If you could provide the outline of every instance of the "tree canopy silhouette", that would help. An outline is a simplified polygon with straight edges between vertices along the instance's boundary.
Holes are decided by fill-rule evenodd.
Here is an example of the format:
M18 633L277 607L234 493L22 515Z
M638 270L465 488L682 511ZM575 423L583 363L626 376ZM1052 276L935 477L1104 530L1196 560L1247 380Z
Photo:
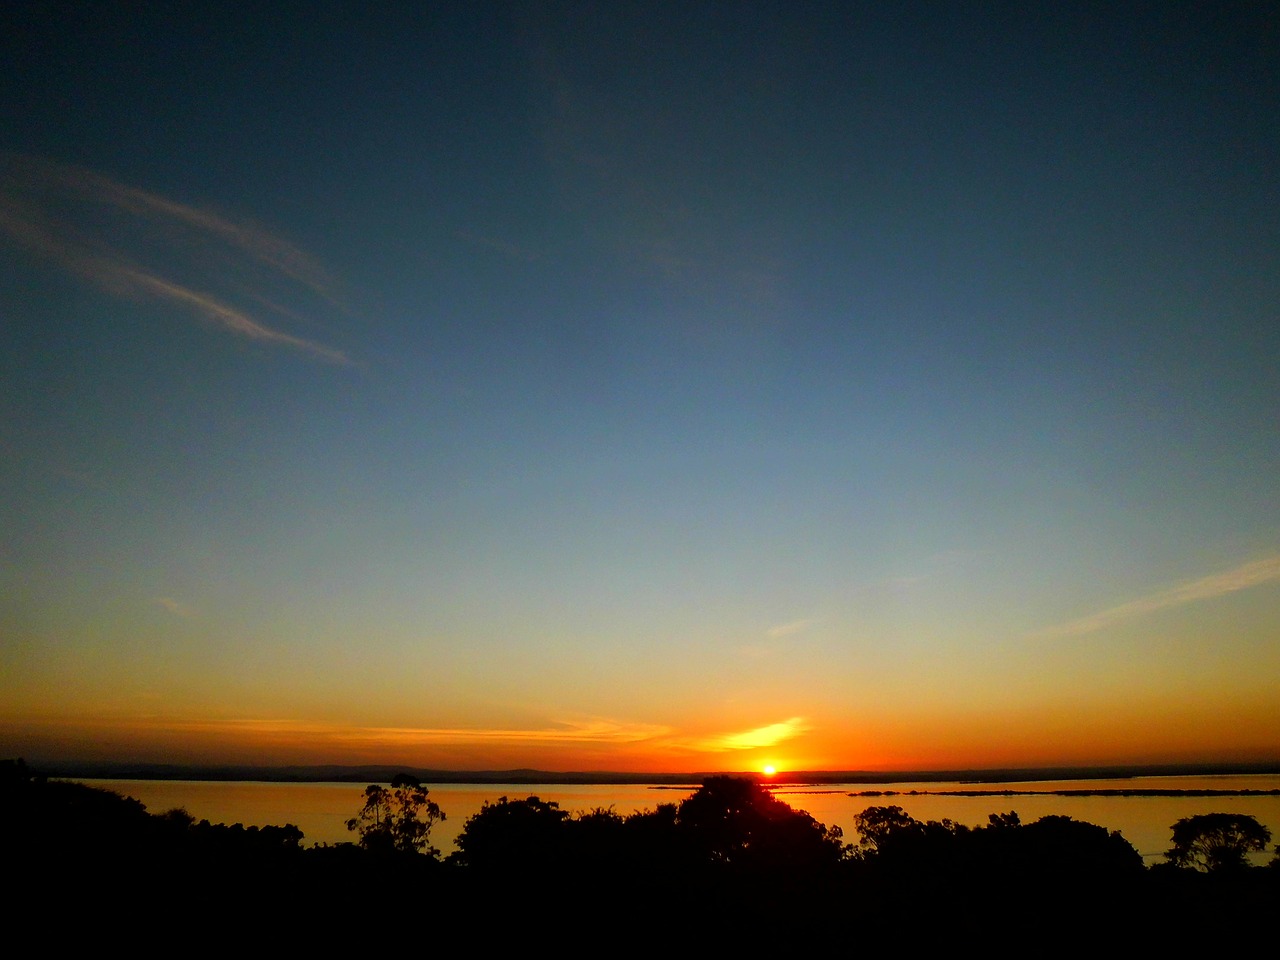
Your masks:
M1173 846L1164 854L1168 860L1178 866L1192 867L1209 872L1218 872L1242 868L1248 865L1247 853L1264 851L1271 838L1270 831L1250 815L1223 813L1211 813L1181 819L1171 826Z
M751 867L789 867L808 868L837 863L844 858L846 850L839 827L828 828L805 812L795 810L754 780L727 776L714 776L706 779L699 790L680 804L677 810L676 825L696 851L710 862Z
M439 856L439 850L428 845L430 832L435 823L446 820L446 815L435 802L429 799L427 789L416 779L406 774L398 774L391 782L390 789L377 784L368 785L364 792L365 802L357 816L346 822L348 830L359 832L361 847L373 851L425 854L434 858Z
M828 829L805 812L795 810L754 781L726 776L710 777L698 791L679 805L663 805L654 811L640 811L625 817L605 808L574 815L534 796L513 800L503 797L469 818L459 838L455 862L481 870L515 871L560 869L651 873L656 870L681 870L694 865L715 865L749 869L791 868L804 870L838 863L846 853L839 828Z
M857 859L880 874L892 873L918 884L946 876L975 878L981 876L984 883L997 883L1008 875L1067 884L1090 876L1096 880L1132 878L1142 872L1142 856L1122 835L1100 826L1063 816L1046 816L1024 826L1016 812L989 815L988 826L972 828L949 820L919 822L899 806L866 807L853 821L859 835Z
M857 846L859 854L864 857L884 852L908 838L924 836L925 824L912 817L900 806L870 806L854 816L853 823L859 837Z
M467 820L457 840L458 852L456 860L468 866L483 870L498 867L506 869L542 868L561 855L565 846L566 828L571 815L554 801L544 801L535 796L513 800L503 796L496 803L485 802L480 811Z

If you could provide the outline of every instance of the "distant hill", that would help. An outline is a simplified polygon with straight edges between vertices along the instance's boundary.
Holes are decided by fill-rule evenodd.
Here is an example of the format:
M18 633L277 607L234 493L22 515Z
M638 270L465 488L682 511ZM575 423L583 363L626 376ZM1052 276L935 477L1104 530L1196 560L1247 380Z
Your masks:
M30 769L48 777L72 779L109 779L298 782L336 782L387 783L398 773L409 773L424 783L510 784L620 784L699 785L706 777L729 772L737 776L766 779L755 771L710 771L699 773L639 773L608 771L563 772L531 769L495 770L445 770L389 765L346 766L342 765L292 766L192 765L94 761L29 762ZM1212 776L1254 774L1280 774L1280 761L1265 763L1221 763L1078 767L1007 768L971 770L879 771L782 771L768 781L780 785L812 784L888 784L910 782L949 782L982 783L1090 779L1120 779L1151 776Z

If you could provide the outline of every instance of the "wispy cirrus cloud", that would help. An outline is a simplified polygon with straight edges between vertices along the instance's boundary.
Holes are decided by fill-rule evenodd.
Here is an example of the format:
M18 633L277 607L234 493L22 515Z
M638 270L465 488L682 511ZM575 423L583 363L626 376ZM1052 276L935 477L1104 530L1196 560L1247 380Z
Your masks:
M657 739L670 733L670 728L657 725L629 723L600 718L559 721L548 727L530 729L508 728L373 728L355 733L355 739L384 739L392 737L410 742L460 744L490 742L518 743L523 742L552 743L635 743Z
M671 728L657 725L629 723L606 718L591 718L557 721L548 726L535 728L457 727L422 728L416 727L348 726L287 719L241 718L243 719L175 722L169 725L172 730L184 732L219 732L276 736L293 736L342 744L376 743L395 746L540 743L551 744L595 743L619 744L636 743L659 739L671 733Z
M115 181L93 171L28 156L0 153L0 233L114 296L142 298L171 304L235 335L290 348L330 363L349 364L344 352L277 328L256 315L262 307L279 316L299 320L302 312L280 306L262 290L285 287L284 294L324 304L326 309L346 312L333 293L333 282L307 253L264 230ZM253 307L236 302L248 299Z
M535 263L542 259L542 255L532 249L499 237L468 230L463 230L456 233L460 239L470 244L488 249L510 259L526 263Z
M819 621L814 618L803 618L783 623L779 623L764 630L764 637L754 642L745 643L738 648L740 654L751 659L760 659L777 655L788 647L793 639L806 633Z
M720 753L770 747L799 736L813 729L803 717L793 717L783 721L743 731L695 738L683 738L670 742L671 746L693 751Z
M321 359L340 364L349 362L343 353L314 342L262 325L243 312L225 304L211 296L136 270L120 270L119 278L134 285L138 289L189 307L214 322L233 332L249 338L292 347Z
M167 597L156 597L152 599L152 603L164 609L170 613L181 618L188 619L194 616L194 611L188 606L173 598Z
M803 618L773 626L765 632L770 639L780 639L802 633L815 623L814 618Z
M703 752L721 753L773 746L801 735L812 729L803 717L797 717L749 730L699 737L681 737L673 727L594 717L590 718L558 721L549 726L528 729L512 728L334 728L327 734L334 739L348 743L371 742L431 745L504 744L534 743L543 744L626 744L647 743L654 746Z
M1280 554L1243 564L1230 570L1189 581L1092 614L1035 632L1032 636L1042 639L1082 636L1100 631L1118 623L1167 609L1223 596L1280 579Z
M116 713L106 716L51 716L23 724L28 732L35 729L74 731L81 739L93 732L111 732L112 736L161 742L218 744L221 749L235 749L251 745L255 751L266 747L318 756L411 755L410 751L458 748L476 751L476 757L521 750L563 749L567 751L605 747L685 754L727 754L776 746L814 729L802 716L746 730L701 736L684 736L674 727L601 717L573 718L530 727L397 727L324 722L295 717L192 718L161 713L124 715Z

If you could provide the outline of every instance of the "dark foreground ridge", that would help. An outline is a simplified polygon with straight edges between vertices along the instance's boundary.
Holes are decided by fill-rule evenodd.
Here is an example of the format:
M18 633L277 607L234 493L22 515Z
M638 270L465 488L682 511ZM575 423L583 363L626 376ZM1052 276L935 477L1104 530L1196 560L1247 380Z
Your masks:
M1224 813L1186 818L1173 825L1168 862L1149 869L1121 834L1066 817L1048 816L1024 825L1014 811L992 813L985 827L913 819L898 806L869 806L855 817L856 845L749 779L713 775L686 800L623 816L610 809L571 812L533 796L492 802L466 822L455 853L444 859L430 844L431 827L448 815L431 800L428 787L406 773L352 792L352 843L309 847L294 825L253 827L197 822L182 809L151 814L139 801L108 791L38 775L17 760L0 762L0 853L13 886L7 897L10 936L28 933L49 946L127 940L137 952L199 941L203 947L345 950L499 947L529 952L743 951L825 949L855 941L860 948L941 949L969 943L995 955L1118 946L1228 949L1246 946L1280 901L1280 853L1265 867L1250 866L1246 855L1269 849L1270 832L1253 818Z

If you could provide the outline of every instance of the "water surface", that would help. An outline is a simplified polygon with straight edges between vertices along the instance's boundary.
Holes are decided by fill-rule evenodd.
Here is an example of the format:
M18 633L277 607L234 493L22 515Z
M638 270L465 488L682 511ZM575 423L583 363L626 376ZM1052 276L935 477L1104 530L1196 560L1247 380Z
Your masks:
M806 810L821 822L843 828L849 841L857 841L852 826L854 816L868 806L898 805L920 821L948 819L971 826L985 825L989 814L1016 811L1025 824L1046 815L1064 815L1120 831L1149 864L1160 860L1170 844L1170 826L1178 819L1214 811L1253 815L1280 840L1280 796L1176 797L1072 797L1045 795L1052 790L1280 790L1280 775L1245 775L1218 777L1154 777L1111 780L1072 780L990 784L919 782L880 785L852 784L777 787L776 795L795 808ZM354 838L344 825L362 806L363 785L352 783L286 783L221 781L86 780L91 784L140 799L153 814L181 806L199 820L250 825L294 823L304 832L306 844L346 842ZM456 849L454 841L468 819L487 802L533 796L555 801L571 812L610 808L623 815L667 803L679 803L697 788L693 783L684 788L632 785L490 784L429 784L429 794L448 817L432 834L432 843L446 853ZM1035 795L959 797L938 795L951 790L1036 791ZM894 795L849 796L870 789ZM1261 864L1272 857L1271 848L1254 860Z

